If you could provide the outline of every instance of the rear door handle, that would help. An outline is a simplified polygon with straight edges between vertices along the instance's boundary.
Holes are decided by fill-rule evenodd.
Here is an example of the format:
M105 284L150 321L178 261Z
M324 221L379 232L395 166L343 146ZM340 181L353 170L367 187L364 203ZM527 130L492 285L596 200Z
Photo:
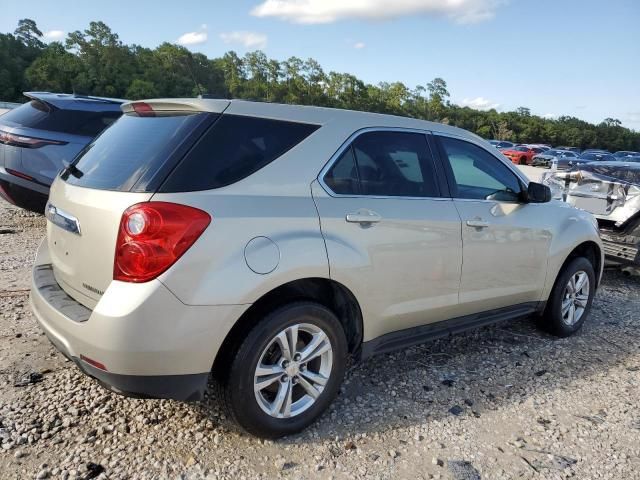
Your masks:
M466 223L467 226L475 228L485 228L489 227L489 222L481 220L467 220Z
M350 223L357 223L364 224L377 223L383 220L381 216L375 212L370 210L362 209L354 213L350 213L346 215L346 221Z

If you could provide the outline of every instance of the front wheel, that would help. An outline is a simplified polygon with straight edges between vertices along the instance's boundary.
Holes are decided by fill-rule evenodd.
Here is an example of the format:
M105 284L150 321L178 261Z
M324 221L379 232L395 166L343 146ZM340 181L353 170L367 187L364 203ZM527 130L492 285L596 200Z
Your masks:
M219 397L225 410L238 425L251 434L266 438L276 438L298 432L308 426L327 408L338 392L344 376L348 351L346 338L342 326L336 316L324 306L310 302L298 302L279 308L268 315L251 330L233 358L229 375L222 383Z
M578 331L582 326L590 311L595 291L596 280L593 265L587 258L579 257L570 261L561 271L554 286L541 319L542 327L551 333L560 337L567 337Z

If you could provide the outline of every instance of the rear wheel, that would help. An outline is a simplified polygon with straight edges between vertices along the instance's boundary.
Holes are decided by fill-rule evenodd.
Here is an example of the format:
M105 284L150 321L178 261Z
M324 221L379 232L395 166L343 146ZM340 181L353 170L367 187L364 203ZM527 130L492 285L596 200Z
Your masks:
M526 157L521 157L520 160L520 165L526 165L527 161L526 163Z
M334 314L324 306L310 302L299 302L282 307L269 314L251 330L233 358L229 375L219 384L221 391L219 397L227 413L241 428L254 435L267 438L276 438L298 432L313 422L328 406L337 394L343 379L347 356L347 343L343 328Z
M590 311L595 291L596 278L593 266L587 258L579 257L570 261L559 274L540 322L543 328L553 334L562 337L570 336L581 328Z

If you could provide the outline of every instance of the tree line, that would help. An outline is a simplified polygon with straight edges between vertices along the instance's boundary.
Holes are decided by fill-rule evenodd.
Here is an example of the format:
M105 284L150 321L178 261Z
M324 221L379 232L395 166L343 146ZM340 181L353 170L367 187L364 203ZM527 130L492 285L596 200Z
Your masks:
M200 53L193 53L181 46L166 42L154 49L124 44L104 22L91 22L86 30L70 32L64 42L43 43L43 34L32 19L22 19L13 33L0 33L0 101L24 101L23 91L73 92L83 94L134 99L158 97L189 97L204 93L224 98L233 98L334 107L400 115L451 124L474 132L483 137L520 142L576 146L582 148L604 148L610 150L640 150L640 133L623 127L618 119L608 118L596 125L567 115L552 120L531 114L529 108L521 107L511 112L481 111L452 104L445 80L438 78L412 89L401 82L369 84L351 74L331 71L327 73L316 60L293 57L283 61L268 58L263 51L250 52L241 57L232 50L213 60Z

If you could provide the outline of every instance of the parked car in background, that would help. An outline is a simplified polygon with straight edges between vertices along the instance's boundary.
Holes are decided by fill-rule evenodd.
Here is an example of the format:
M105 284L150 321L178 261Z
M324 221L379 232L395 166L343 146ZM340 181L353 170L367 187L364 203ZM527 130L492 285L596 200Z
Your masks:
M512 148L516 145L513 143L508 141L492 140L488 140L488 142L496 148L499 149Z
M585 154L589 154L593 153L600 154L610 154L612 153L607 150L599 149L586 149L581 153Z
M561 150L570 151L576 153L578 156L581 152L581 149L577 147L567 146L558 146L554 149Z
M31 302L36 318L54 345L86 373L119 393L185 400L201 400L210 379L226 416L254 435L271 438L299 432L321 415L338 393L350 358L357 360L506 319L535 314L543 328L563 338L577 332L587 319L602 270L602 246L592 215L551 199L549 187L533 182L481 138L455 127L414 119L344 110L230 100L164 99L124 104L125 115L93 142L54 180L47 210L47 238L39 248L32 276Z
M574 152L566 150L552 149L534 155L532 161L532 165L550 168L555 161L556 166L563 169L570 168L569 162L578 158L578 155Z
M571 171L565 172L545 173L542 182L550 187L555 197L592 213L597 219L606 257L610 263L626 266L640 267L640 163L615 161L600 161L578 165ZM635 158L640 162L640 157L629 157Z
M530 165L532 162L533 156L539 153L543 153L545 151L543 148L527 146L528 145L520 145L512 148L502 149L501 151L506 157L510 159L512 163L522 165Z
M638 157L640 156L640 152L632 151L618 151L613 154L617 161L619 159L623 160L630 157Z
M584 152L578 157L577 162L581 163L585 163L597 161L614 161L617 159L613 155L609 153L591 152Z
M57 173L77 155L93 138L121 116L120 106L125 100L45 92L25 92L30 101L0 116L0 195L6 200L25 209L43 213L48 196L50 186Z

